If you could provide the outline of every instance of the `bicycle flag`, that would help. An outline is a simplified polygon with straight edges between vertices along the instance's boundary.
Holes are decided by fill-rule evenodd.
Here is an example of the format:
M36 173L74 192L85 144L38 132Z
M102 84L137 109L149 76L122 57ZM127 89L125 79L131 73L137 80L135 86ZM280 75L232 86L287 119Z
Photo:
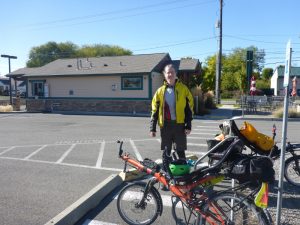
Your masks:
M262 182L262 185L256 197L255 198L254 203L255 201L255 205L261 208L267 208L268 204L268 183L264 182Z

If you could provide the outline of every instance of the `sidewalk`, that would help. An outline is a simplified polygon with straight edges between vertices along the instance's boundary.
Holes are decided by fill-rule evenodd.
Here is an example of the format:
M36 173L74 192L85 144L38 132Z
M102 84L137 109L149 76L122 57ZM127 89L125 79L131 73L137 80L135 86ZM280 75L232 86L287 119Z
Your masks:
M216 109L210 110L210 114L205 115L203 116L199 116L197 115L193 118L197 119L212 120L224 120L229 119L233 117L237 117L237 119L256 120L269 120L274 121L276 120L281 122L282 118L276 118L271 114L273 113L269 112L258 111L255 113L250 113L250 114L245 111L243 113L242 109L234 107L234 105L224 105ZM300 118L289 118L289 120L300 120Z

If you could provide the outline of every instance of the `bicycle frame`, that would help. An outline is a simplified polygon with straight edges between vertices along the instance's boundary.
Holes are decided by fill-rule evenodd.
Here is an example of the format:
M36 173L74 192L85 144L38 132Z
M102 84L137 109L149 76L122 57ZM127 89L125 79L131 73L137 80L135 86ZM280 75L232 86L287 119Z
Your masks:
M192 202L192 196L190 190L192 190L198 186L203 185L201 186L206 186L210 184L214 183L215 179L219 179L224 176L220 175L207 175L204 177L202 177L193 183L181 185L175 184L174 180L167 179L165 174L161 172L157 172L143 165L138 161L130 157L128 153L123 153L122 146L123 142L117 142L120 143L119 157L125 162L124 171L125 173L126 167L128 163L139 171L147 174L152 176L155 181L150 181L147 185L146 189L150 190L149 186L153 185L158 182L164 185L169 187L169 189L174 195L182 200L194 210L210 224L212 225L223 224L225 225L226 221L221 217L225 215L220 215L221 210L217 210L215 205L211 204L210 202L209 206L214 208L211 210L217 214L214 215L209 215L201 210L199 206ZM205 193L202 193L203 199L205 201L209 201ZM143 200L138 204L143 204ZM144 193L144 197L145 195L148 193Z

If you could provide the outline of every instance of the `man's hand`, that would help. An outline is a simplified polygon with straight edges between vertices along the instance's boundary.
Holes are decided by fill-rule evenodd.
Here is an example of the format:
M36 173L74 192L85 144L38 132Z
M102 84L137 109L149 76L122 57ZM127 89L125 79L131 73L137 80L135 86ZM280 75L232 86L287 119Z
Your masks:
M151 137L156 137L156 132L151 131L150 134Z
M191 133L191 130L185 129L185 134L188 135Z

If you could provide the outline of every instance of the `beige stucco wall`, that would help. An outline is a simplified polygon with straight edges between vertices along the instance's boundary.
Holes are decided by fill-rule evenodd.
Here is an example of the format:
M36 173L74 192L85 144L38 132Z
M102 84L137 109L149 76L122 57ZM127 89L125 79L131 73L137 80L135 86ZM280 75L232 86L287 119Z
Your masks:
M151 74L152 78L152 96L154 95L156 91L163 83L163 75L159 73L155 72L154 72Z
M148 98L149 92L149 78L147 74L143 75L143 90L121 90L121 76L96 76L74 77L59 77L33 78L35 79L29 78L28 83L29 97L33 97L31 91L31 84L30 80L45 80L49 87L49 97L88 97L111 98ZM116 85L116 89L112 91L112 85ZM68 94L70 90L73 90L73 95Z

